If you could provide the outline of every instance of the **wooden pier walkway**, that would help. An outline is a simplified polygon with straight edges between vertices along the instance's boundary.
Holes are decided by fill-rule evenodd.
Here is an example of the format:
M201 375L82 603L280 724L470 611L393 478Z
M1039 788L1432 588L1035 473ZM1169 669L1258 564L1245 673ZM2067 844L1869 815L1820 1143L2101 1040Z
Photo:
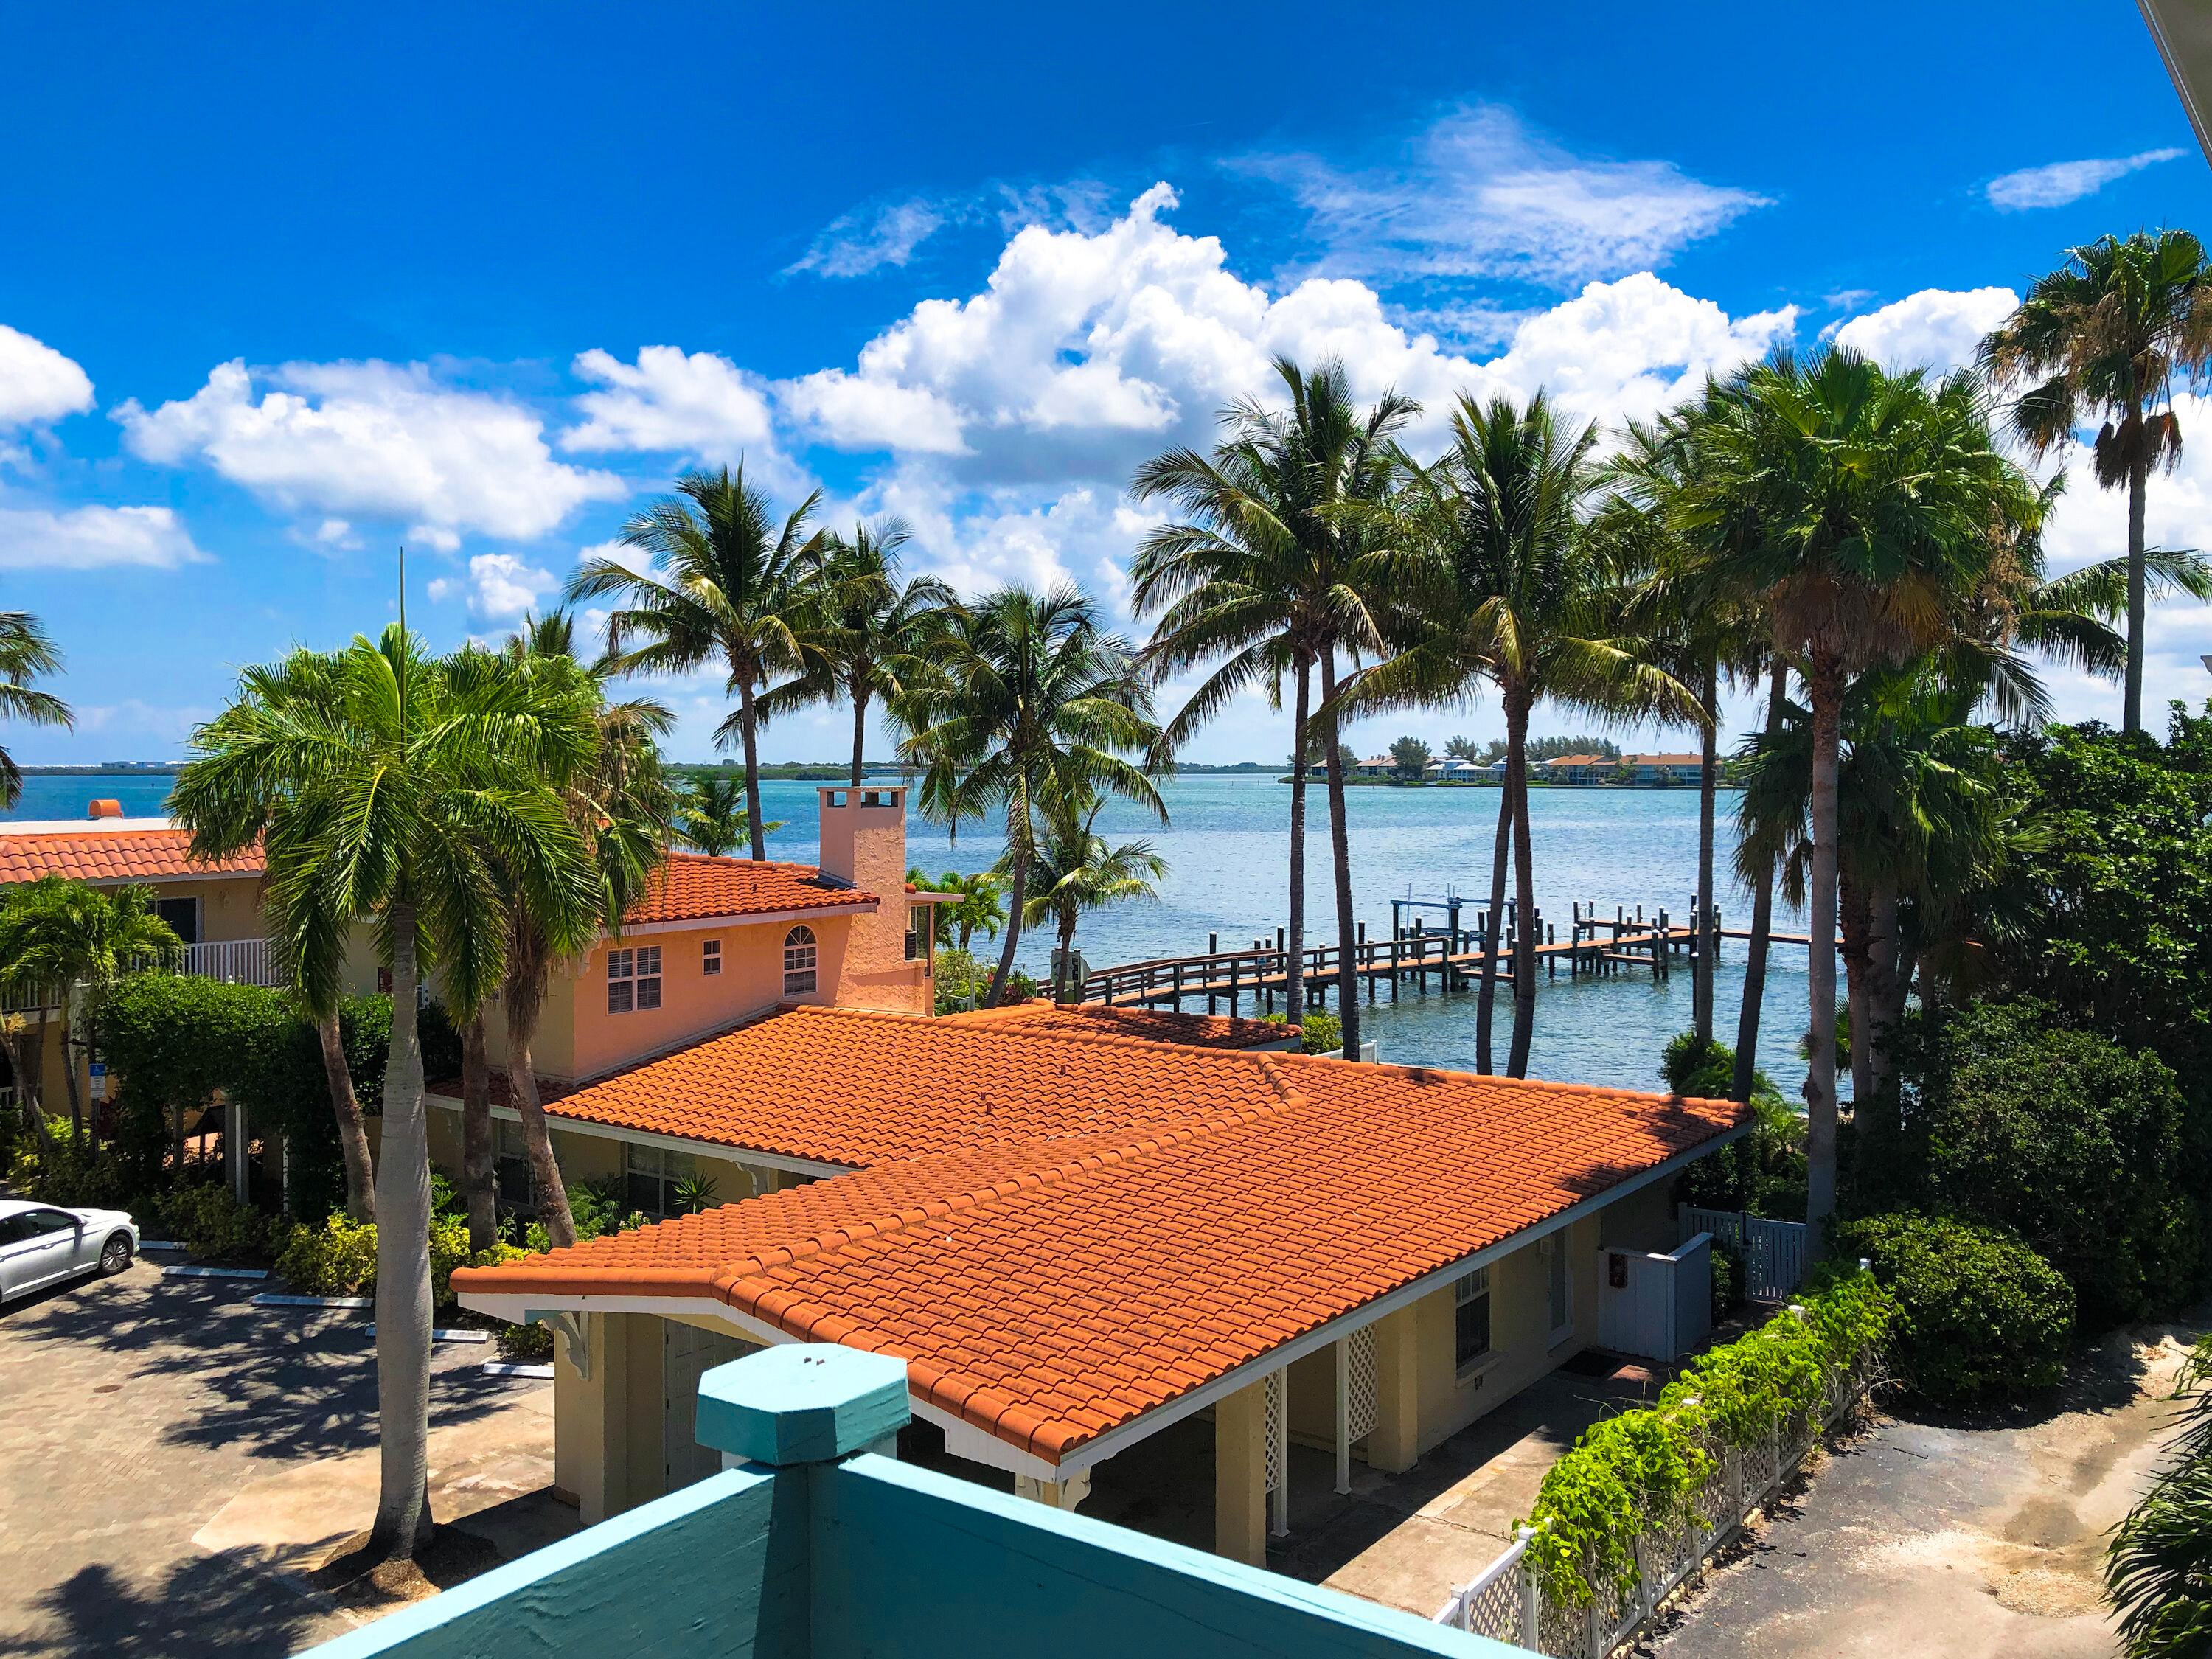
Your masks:
M1180 1007L1187 999L1205 999L1208 1012L1237 1012L1246 998L1254 1014L1273 1011L1287 982L1288 954L1282 929L1273 942L1256 938L1249 949L1220 950L1218 935L1211 935L1206 953L1123 963L1090 971L1080 991L1083 1001L1111 1005ZM1677 958L1696 955L1698 927L1676 922L1662 908L1648 921L1642 908L1616 907L1613 917L1599 917L1595 906L1575 905L1566 940L1538 916L1534 954L1545 977L1555 979L1563 966L1571 977L1642 971L1664 980ZM1406 983L1455 990L1473 988L1480 981L1485 954L1476 930L1414 929L1387 939L1368 940L1363 922L1353 951L1354 972L1373 1003L1385 987L1392 1001ZM1302 952L1302 974L1310 1004L1323 1008L1340 981L1341 947L1331 943L1310 946ZM1510 921L1498 955L1498 982L1511 987L1518 928ZM1771 934L1773 944L1809 945L1807 935ZM1747 939L1748 931L1717 927L1719 939Z

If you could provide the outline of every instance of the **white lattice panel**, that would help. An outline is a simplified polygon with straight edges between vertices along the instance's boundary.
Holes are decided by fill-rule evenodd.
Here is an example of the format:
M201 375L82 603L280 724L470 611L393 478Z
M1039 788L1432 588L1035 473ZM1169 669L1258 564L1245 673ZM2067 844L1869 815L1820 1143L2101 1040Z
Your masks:
M1354 1331L1348 1340L1348 1388L1349 1437L1355 1442L1372 1432L1379 1424L1379 1388L1376 1332L1372 1325Z
M1265 1443L1265 1489L1271 1493L1282 1486L1287 1442L1286 1371L1279 1370L1265 1378L1263 1416Z

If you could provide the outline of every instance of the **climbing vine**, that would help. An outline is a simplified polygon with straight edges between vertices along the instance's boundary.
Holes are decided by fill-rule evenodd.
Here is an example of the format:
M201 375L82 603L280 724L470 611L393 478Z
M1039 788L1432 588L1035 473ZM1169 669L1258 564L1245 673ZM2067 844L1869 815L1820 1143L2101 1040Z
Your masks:
M1535 1529L1527 1557L1551 1602L1562 1608L1588 1606L1601 1585L1632 1594L1638 1584L1637 1540L1640 1535L1714 1522L1697 1507L1721 1455L1756 1446L1788 1425L1817 1419L1833 1381L1863 1366L1887 1332L1893 1305L1869 1273L1836 1273L1802 1304L1803 1315L1786 1311L1741 1338L1698 1356L1662 1393L1656 1407L1626 1412L1593 1425L1545 1477L1527 1525Z

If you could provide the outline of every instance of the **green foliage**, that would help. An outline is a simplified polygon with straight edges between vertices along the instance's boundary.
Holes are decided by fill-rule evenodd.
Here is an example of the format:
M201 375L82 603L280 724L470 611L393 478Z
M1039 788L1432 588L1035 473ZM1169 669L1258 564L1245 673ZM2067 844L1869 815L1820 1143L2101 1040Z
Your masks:
M544 1363L551 1361L554 1354L554 1335L551 1327L543 1323L501 1325L495 1338L503 1358L519 1363Z
M1629 1592L1638 1582L1634 1546L1639 1534L1716 1519L1698 1513L1698 1499L1723 1450L1760 1444L1778 1429L1819 1422L1832 1382L1862 1370L1885 1338L1893 1310L1890 1299L1865 1273L1836 1273L1805 1301L1803 1319L1786 1311L1742 1338L1700 1355L1662 1395L1656 1407L1628 1411L1595 1425L1545 1476L1528 1524L1537 1528L1528 1557L1551 1602L1564 1608L1588 1606L1601 1586Z
M681 1178L675 1184L673 1194L680 1213L687 1214L696 1213L716 1205L717 1182L714 1177L694 1175Z
M138 1208L147 1194L146 1186L131 1179L121 1159L97 1147L88 1139L72 1139L64 1120L51 1146L42 1153L27 1140L20 1145L8 1168L8 1182L15 1193L38 1201L69 1207Z
M300 1294L320 1296L355 1296L372 1291L376 1275L376 1228L374 1223L356 1223L340 1212L330 1215L320 1225L299 1225L289 1230L276 1255L276 1271Z
M2126 1659L2203 1659L2212 1653L2212 1335L2198 1339L2178 1379L2174 1398L2185 1403L2185 1425L2151 1489L2117 1528L2106 1559L2106 1598L2118 1615Z
M234 1199L227 1186L219 1182L191 1182L155 1198L151 1210L165 1237L185 1244L195 1257L216 1260L234 1260L263 1253L270 1241L270 1220L258 1211Z
M1754 1072L1750 1103L1758 1119L1749 1134L1687 1166L1677 1183L1677 1198L1699 1207L1738 1211L1775 1218L1800 1219L1805 1212L1806 1166L1803 1119L1788 1105L1766 1073ZM1684 1031L1669 1041L1662 1054L1661 1073L1669 1091L1690 1097L1728 1098L1733 1084L1734 1051L1729 1046Z
M1958 1215L2015 1233L2074 1285L2083 1328L2093 1331L2182 1304L2203 1276L2203 1194L2185 1182L2187 1103L2172 1071L2151 1051L2130 1052L2105 1037L2064 1027L2048 1003L1976 1004L1953 1014L1934 1032L1917 1024L1900 1042L1902 1089L1898 1098L1873 1103L1863 1115L1851 1201L1861 1212L1906 1208Z
M936 1012L940 1015L963 1012L982 1006L992 969L963 950L939 950L935 963ZM1009 1004L1030 999L1037 995L1037 981L1017 969L1012 973L1004 1000Z
M1389 748L1394 771L1401 778L1420 779L1432 757L1432 750L1428 744L1416 737L1406 736L1395 739Z
M1709 1252L1711 1316L1716 1325L1731 1316L1744 1301L1747 1279L1742 1253L1736 1246L1723 1238L1712 1238Z
M1302 1012L1300 1053L1312 1054L1331 1054L1341 1048L1343 1041L1341 1021L1337 1016L1320 1008L1310 1006ZM1288 1017L1280 1013L1264 1015L1262 1024L1285 1024Z
M2063 1376L2075 1314L2074 1292L2065 1278L2018 1237L2003 1230L1953 1218L1899 1212L1851 1221L1837 1230L1839 1253L1869 1260L1876 1277L1896 1299L1899 1311L1891 1353L1900 1376L1917 1395L1940 1406L2012 1398L2055 1385Z

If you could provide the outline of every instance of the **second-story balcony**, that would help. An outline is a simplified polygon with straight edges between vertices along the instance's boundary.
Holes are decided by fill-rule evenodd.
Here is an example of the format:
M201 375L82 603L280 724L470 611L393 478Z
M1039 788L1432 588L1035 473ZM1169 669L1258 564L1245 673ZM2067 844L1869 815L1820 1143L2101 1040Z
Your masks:
M209 978L228 983L273 987L285 983L283 971L268 938L206 941L185 945L175 971L189 975Z

